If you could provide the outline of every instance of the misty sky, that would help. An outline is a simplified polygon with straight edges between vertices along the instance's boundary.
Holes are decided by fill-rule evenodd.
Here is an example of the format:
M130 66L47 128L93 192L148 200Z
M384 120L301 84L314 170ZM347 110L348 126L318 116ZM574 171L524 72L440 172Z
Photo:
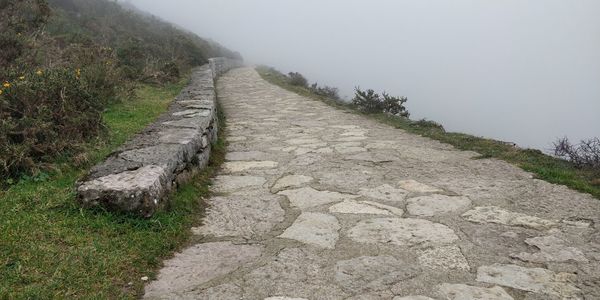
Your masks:
M300 0L181 0L177 1L131 0L139 7L239 52L251 63L267 64L286 72L299 71L313 81L339 87L343 95L352 96L353 87L371 88L409 97L407 105L413 119L425 117L442 123L447 129L495 138L546 150L557 137L568 136L574 140L600 135L600 0Z

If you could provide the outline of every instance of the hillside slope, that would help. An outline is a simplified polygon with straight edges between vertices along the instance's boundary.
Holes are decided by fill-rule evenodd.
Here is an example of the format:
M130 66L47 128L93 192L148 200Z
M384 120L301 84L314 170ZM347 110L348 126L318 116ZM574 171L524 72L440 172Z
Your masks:
M126 99L131 95L132 86L138 83L162 84L175 82L192 67L207 63L207 58L217 56L236 57L240 55L212 42L203 39L152 16L121 7L117 2L102 0L0 0L0 105L0 178L17 178L36 174L48 168L58 156L67 157L76 155L81 149L81 144L102 134L106 130L101 113L109 104ZM0 185L6 186L6 180L1 180Z

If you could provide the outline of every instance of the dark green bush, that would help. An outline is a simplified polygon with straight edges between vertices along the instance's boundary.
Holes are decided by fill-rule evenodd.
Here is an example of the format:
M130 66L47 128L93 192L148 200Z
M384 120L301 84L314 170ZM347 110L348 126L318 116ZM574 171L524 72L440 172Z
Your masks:
M139 41L133 39L128 41L122 45L117 49L117 55L119 66L127 79L135 80L143 76L143 72L146 66L146 55Z
M319 86L318 83L315 83L310 86L310 91L315 94L332 99L337 101L341 101L341 97L339 95L339 90L336 88L328 86Z
M352 101L353 106L359 110L366 113L387 113L396 116L408 118L410 114L403 105L407 102L407 97L393 97L384 92L381 96L371 89L364 91L357 87L355 90L355 96Z
M291 85L303 87L308 87L308 82L306 78L301 74L297 72L290 72L288 75L288 80Z

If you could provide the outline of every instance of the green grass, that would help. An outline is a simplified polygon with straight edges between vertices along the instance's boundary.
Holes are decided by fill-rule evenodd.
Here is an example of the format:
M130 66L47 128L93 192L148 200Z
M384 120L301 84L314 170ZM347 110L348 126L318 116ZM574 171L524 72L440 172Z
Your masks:
M493 158L503 160L518 166L523 169L532 173L538 178L552 183L565 185L575 190L590 194L600 200L600 174L599 170L580 169L576 168L570 162L547 155L538 150L517 148L507 143L461 133L445 132L442 126L434 122L422 120L416 121L380 113L381 114L363 114L366 116L405 131L434 139L452 145L458 149L473 151L482 155L477 158ZM269 67L260 66L256 68L261 77L269 82L296 93L317 100L322 101L337 108L359 113L349 105L318 95L313 94L308 88L290 85L287 80L285 75Z
M95 298L127 299L138 298L143 290L142 276L153 277L162 260L186 243L189 237L189 229L197 220L202 208L199 199L208 192L209 177L224 158L224 145L221 141L215 146L210 166L189 183L178 190L172 197L172 208L168 211L157 213L152 219L145 219L102 211L81 209L75 202L74 184L93 164L99 161L131 136L142 129L163 111L186 83L182 81L165 87L142 86L137 89L137 97L133 100L111 106L104 115L110 133L105 143L96 142L90 145L86 166L79 166L66 162L59 164L55 171L44 180L30 179L22 180L5 191L0 192L0 299Z

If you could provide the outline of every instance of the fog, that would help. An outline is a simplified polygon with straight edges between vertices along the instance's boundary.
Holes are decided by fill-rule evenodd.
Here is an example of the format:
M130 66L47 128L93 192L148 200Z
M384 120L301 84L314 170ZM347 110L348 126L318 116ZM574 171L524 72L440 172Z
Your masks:
M320 0L182 0L176 1L132 0L136 6L241 53L247 62L270 65L284 72L298 71L313 81L340 88L342 94L351 97L355 86L374 89L408 97L407 106L414 119L426 118L440 122L448 129L517 143L521 146L548 150L555 138L567 136L574 140L600 135L600 0Z

